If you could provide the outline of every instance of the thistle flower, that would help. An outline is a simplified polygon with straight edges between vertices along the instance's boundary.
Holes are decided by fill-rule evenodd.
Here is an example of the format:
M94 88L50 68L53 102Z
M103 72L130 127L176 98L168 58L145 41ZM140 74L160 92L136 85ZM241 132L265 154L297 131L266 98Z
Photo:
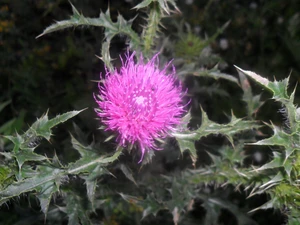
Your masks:
M116 133L119 144L123 146L128 145L132 146L136 145L140 148L142 156L139 162L141 162L146 151L150 149L158 149L154 140L166 137L180 122L180 117L184 111L182 101L182 87L179 81L176 80L174 66L172 71L168 74L167 70L168 64L161 70L157 67L158 61L158 53L148 62L144 64L142 56L136 64L134 60L135 53L128 55L125 62L122 61L122 65L119 71L107 72L103 86L99 82L99 96L95 99L99 106L96 112L106 127L106 130L110 130Z

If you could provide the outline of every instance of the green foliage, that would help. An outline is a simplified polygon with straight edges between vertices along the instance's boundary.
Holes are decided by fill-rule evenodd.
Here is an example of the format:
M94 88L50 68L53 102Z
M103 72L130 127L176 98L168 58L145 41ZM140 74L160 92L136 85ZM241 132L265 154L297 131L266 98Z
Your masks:
M135 153L133 148L129 154L113 144L114 135L94 130L88 124L89 120L94 126L94 116L80 115L82 131L75 125L75 134L65 135L52 129L77 115L82 111L71 111L49 119L47 113L33 123L26 132L21 132L25 111L19 110L18 117L10 116L0 127L0 132L6 142L0 139L0 199L1 211L7 204L13 213L22 211L24 202L21 196L26 196L26 213L21 214L21 218L5 218L3 222L14 223L25 218L27 223L46 224L60 223L77 224L165 224L169 222L175 224L230 224L247 225L263 224L264 218L255 218L257 212L268 209L277 210L287 217L288 225L299 224L299 187L300 165L299 145L300 117L299 108L295 105L296 89L291 92L288 88L289 78L273 82L255 73L238 68L239 78L231 74L225 62L215 52L219 36L232 26L238 26L239 12L229 27L228 22L206 27L206 21L209 11L216 8L214 1L208 1L196 22L208 30L202 33L195 32L187 22L179 23L173 14L180 12L174 0L144 0L131 8L146 12L146 19L139 23L138 17L112 16L113 5L97 18L86 17L71 4L73 14L70 19L59 21L45 29L38 37L68 28L86 27L91 26L104 28L100 59L110 71L114 69L112 53L116 38L126 37L127 49L148 58L160 51L160 62L169 62L173 60L178 76L187 87L187 96L190 100L189 111L182 119L182 124L169 134L173 138L162 143L163 151L149 151L142 164L137 165L132 157ZM77 105L72 96L83 96L82 92L70 82L61 82L64 88L55 85L49 92L58 97L55 104L48 104L47 98L36 94L32 87L40 87L40 82L44 84L46 92L50 84L53 74L46 71L68 69L72 72L77 71L72 59L81 56L87 48L79 48L80 44L69 37L65 49L66 53L57 58L57 62L50 65L40 60L48 55L52 47L46 43L44 47L24 55L20 66L22 73L14 71L14 76L3 83L13 83L13 89L20 90L22 96L38 106L42 103L58 108L65 103L59 97L65 94L67 101L72 100L66 108ZM256 120L259 113L268 113L261 109L267 104L259 94L255 95L245 74L272 93L272 99L281 105L280 112L284 118L284 124L273 121L264 125ZM297 25L299 21L296 15L289 20L289 35L284 37L287 47L296 61L297 43L289 41L291 37L297 37ZM45 9L44 16L49 14L53 8L59 8L61 1L55 2L44 0L38 3L40 7ZM41 77L22 81L19 74L32 74L32 63L42 71ZM0 21L0 33L9 34L14 31L14 22L4 24ZM0 112L11 104L13 112L16 93L7 93L13 101L1 101ZM0 8L0 19L3 13L6 9ZM82 73L92 65L87 63ZM37 115L40 109L36 109L31 115ZM218 17L219 13L214 13L212 17ZM101 40L96 34L93 39ZM75 83L81 83L76 76ZM271 113L278 114L273 108ZM265 130L272 132L270 136ZM198 1L193 7L198 7ZM137 29L135 24L143 29ZM231 197L239 194L238 198Z
M251 71L246 71L236 67L240 71L244 73L273 93L273 99L281 103L282 103L284 115L287 121L284 125L286 127L279 127L272 125L269 126L273 131L273 135L269 138L264 139L252 144L255 145L281 146L281 150L273 152L273 159L259 168L255 171L263 171L268 170L273 175L270 180L258 187L258 191L253 193L253 194L265 192L270 193L272 197L270 201L259 208L281 208L284 204L292 212L288 214L294 221L295 213L299 215L298 198L298 178L299 164L297 163L299 159L299 122L300 122L297 118L297 108L294 104L295 89L289 96L288 91L288 78L281 81L270 81Z
M50 26L43 31L43 33L36 37L38 38L46 34L68 28L82 26L96 26L105 28L105 32L104 32L106 40L104 48L106 50L106 54L102 54L102 59L107 66L112 69L110 62L111 59L109 53L109 48L112 38L116 35L120 34L124 34L130 37L130 44L133 49L138 49L140 45L140 39L135 31L131 27L133 20L126 21L121 15L118 15L117 21L113 22L110 17L109 10L107 10L105 14L101 12L99 18L88 18L79 13L77 9L71 4L72 8L73 14L69 20L60 21Z
M10 180L11 183L1 186L0 197L0 203L3 204L14 197L19 196L23 193L34 192L40 202L40 206L43 213L47 214L53 195L60 192L60 187L68 184L68 176L72 175L89 174L89 176L82 177L86 182L88 198L90 200L91 210L95 200L95 195L94 191L97 178L106 173L105 166L114 161L119 157L121 151L119 150L113 155L108 157L96 151L92 145L88 146L81 145L72 135L72 142L73 148L80 152L81 158L74 162L72 162L67 165L62 165L55 154L52 159L34 152L35 148L40 144L34 142L38 138L42 137L49 140L52 135L51 129L55 126L66 121L80 113L82 111L73 111L59 115L54 118L49 120L47 114L37 120L23 135L11 136L5 136L14 143L14 149L10 152L2 153L6 159L6 163L11 165L16 164L18 168L10 169L7 167L1 167L1 176L2 184ZM81 202L80 197L70 193L66 199L66 212L69 217L69 224L76 224L79 220L83 224L89 224L89 220L86 213L85 203ZM30 166L32 162L36 162L35 169ZM10 178L14 175L15 181Z
M161 18L164 13L170 14L172 12L169 7L169 4L177 10L178 10L174 1L170 0L166 1L162 0L155 2L145 0L133 8L140 9L150 5L152 5L147 21L147 25L141 38L138 35L131 27L134 19L126 20L119 14L116 22L113 22L110 17L109 9L104 13L101 12L99 18L90 18L86 17L79 13L77 9L71 4L72 8L73 14L69 20L60 21L46 28L37 38L49 33L61 30L68 28L82 26L89 26L104 27L105 29L104 36L105 34L105 40L104 44L102 48L102 56L101 58L105 64L109 69L113 69L110 63L111 59L109 52L109 49L112 38L117 35L125 35L129 37L129 45L132 50L138 50L143 52L145 56L149 55L149 52L154 43L154 40L157 36L157 31L159 31L159 26Z
M176 43L175 48L175 53L176 57L179 57L184 58L189 62L190 62L198 58L201 54L204 48L207 48L211 43L215 41L218 36L223 33L230 23L230 21L226 23L223 26L215 32L215 34L208 38L204 40L203 40L194 34L189 30L187 34L183 32L183 34L180 34L180 40Z
M144 45L143 52L147 55L148 55L151 48L155 43L154 41L157 36L157 31L159 31L159 24L162 16L159 8L158 5L154 4L153 5L149 13L149 16L147 26L145 30L144 28L144 34L143 32L142 37L144 40Z
M182 129L179 133L174 133L172 134L178 141L181 152L188 150L190 151L192 159L194 163L197 161L197 155L196 150L194 144L195 141L199 140L203 137L207 137L209 135L224 135L229 141L233 146L234 144L233 138L235 134L236 134L249 129L254 129L260 127L252 121L244 121L241 119L237 119L233 114L231 120L228 124L219 124L209 120L207 115L201 108L202 114L201 126L197 130L191 131L188 130L187 126ZM184 119L186 121L189 116L188 113Z

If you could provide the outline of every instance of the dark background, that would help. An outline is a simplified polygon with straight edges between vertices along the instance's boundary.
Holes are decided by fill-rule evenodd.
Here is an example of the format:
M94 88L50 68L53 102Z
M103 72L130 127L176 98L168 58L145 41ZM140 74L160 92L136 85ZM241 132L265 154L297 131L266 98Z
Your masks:
M103 63L94 55L100 55L103 38L103 29L96 27L83 27L61 31L35 39L48 26L57 21L68 19L72 12L68 0L0 0L0 103L9 100L10 104L1 112L0 125L13 118L19 118L18 123L13 124L9 132L21 132L27 129L29 125L48 110L49 117L75 109L89 108L74 119L86 133L95 135L99 140L103 138L97 129L100 125L97 120L93 109L96 105L93 98L93 93L97 91L97 83L93 80L99 80L100 73L105 71ZM211 45L213 52L221 57L228 65L223 72L238 76L232 64L237 65L242 68L252 70L272 80L274 77L279 80L290 75L290 87L294 88L300 77L300 5L298 0L292 0L246 1L242 0L214 1L183 1L178 1L178 6L183 14L175 14L171 19L179 22L183 20L188 23L195 34L202 38L213 35L217 29L230 20L230 24L227 28ZM138 13L131 9L140 1L116 1L92 0L73 0L72 4L87 17L98 17L100 10L106 11L109 6L113 20L120 13L127 19L131 19ZM56 141L51 143L52 147L60 149L69 138L68 129L73 124L67 123L65 128L61 126L55 131ZM237 115L243 115L234 99L234 91L228 105L225 109L218 105L210 105L211 111L207 110L210 118L217 118L218 111L229 111L230 107L235 108ZM271 103L265 105L262 111L258 113L258 118L267 121L271 119L280 120L281 118L273 114L281 107ZM112 40L111 54L115 59L126 47L125 38L118 36ZM140 33L146 12L140 11L133 24L133 28ZM166 34L173 32L172 27L167 26L161 30ZM255 92L259 93L263 90L252 82ZM254 216L259 220L265 221L260 212ZM299 102L299 92L297 92L295 103ZM267 218L278 219L269 213ZM167 23L170 19L166 18L162 21ZM210 102L210 98L200 100ZM114 66L119 63L116 59ZM220 84L229 85L221 81Z

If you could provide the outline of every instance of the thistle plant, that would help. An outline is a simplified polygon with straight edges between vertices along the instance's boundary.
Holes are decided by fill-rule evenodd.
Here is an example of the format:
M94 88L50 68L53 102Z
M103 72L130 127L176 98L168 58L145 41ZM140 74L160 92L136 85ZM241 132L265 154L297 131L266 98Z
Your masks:
M70 111L49 119L47 112L22 133L4 133L3 138L13 143L0 150L0 207L17 207L17 200L26 196L30 204L36 202L40 204L32 210L36 213L34 217L27 218L28 223L47 224L59 223L80 224L131 224L151 223L154 218L162 224L170 221L174 224L220 224L220 218L224 218L224 210L233 216L235 222L227 223L242 225L259 224L253 216L257 211L267 209L282 210L288 225L299 224L299 168L300 164L299 149L300 109L294 104L295 90L288 95L288 79L272 82L251 71L246 71L236 67L239 72L239 78L223 72L216 63L220 58L210 51L204 51L230 23L225 24L210 37L205 39L190 32L186 35L182 35L182 29L175 36L182 39L169 41L164 33L163 20L179 10L174 0L144 0L132 9L139 10L147 10L147 18L142 22L143 30L139 33L132 28L134 19L127 20L120 14L115 21L111 18L109 9L97 18L84 17L72 4L73 14L70 19L57 22L47 28L38 37L67 28L82 26L93 26L105 28L100 59L105 63L105 72L101 74L94 96L97 105L94 113L93 106L87 105L93 112L95 122L101 130L103 138L94 138L95 133L89 132L88 136L75 123L70 130L68 152L76 152L74 158L56 154L64 150L52 148L52 141L56 139L54 128L78 115L82 110ZM253 95L249 80L246 75L273 93L273 100L281 103L286 122L281 127L255 120L255 114L264 103L260 95ZM125 34L127 46L125 59L121 58L122 64L120 68L116 68L110 53L111 38ZM247 149L258 146L277 146L277 149L271 149L272 155L267 162L259 165L247 162ZM268 200L259 205L252 206L235 204L230 198L230 194L240 192L250 199L263 194ZM209 113L209 105L202 102L200 92L210 97L217 95L222 99L218 104L210 104L225 119L221 122ZM234 109L224 112L222 106L232 101L227 96L239 98L243 103L244 111L243 117L238 117ZM273 130L272 136L263 138L261 128L267 126ZM230 88L239 91L240 95L230 96ZM195 211L202 212L200 219L192 216ZM216 84L220 79L224 87ZM8 102L0 105L0 110L5 106ZM134 160L136 154L140 160ZM135 153L127 154L127 150ZM193 82L189 86L189 79Z

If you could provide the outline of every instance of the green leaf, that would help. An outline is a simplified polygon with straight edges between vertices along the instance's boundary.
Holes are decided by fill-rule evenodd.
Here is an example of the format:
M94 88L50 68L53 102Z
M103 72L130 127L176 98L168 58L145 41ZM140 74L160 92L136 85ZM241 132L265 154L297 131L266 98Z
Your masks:
M129 203L133 204L142 208L143 209L143 213L142 218L143 219L149 215L151 214L155 216L156 216L157 212L161 210L162 209L166 209L166 208L163 203L159 203L152 195L147 195L146 199L142 199L137 197L128 195L121 193L119 193L122 198Z
M281 172L278 172L275 176L270 179L266 180L268 181L258 187L258 190L253 189L253 191L249 196L249 197L253 196L257 194L261 194L267 192L265 191L276 185L285 179L284 178L284 177Z
M110 45L110 41L104 41L103 43L102 41L101 56L102 57L99 57L104 63L107 68L112 72L114 69L112 63L111 65L112 58L110 56L110 49L109 51Z
M147 26L144 28L142 36L143 44L143 51L144 55L148 56L150 52L151 48L151 47L155 45L155 40L157 37L157 32L159 32L159 24L162 17L162 15L161 11L158 6L159 5L153 4L151 8L150 7L150 11L148 14L147 22Z
M285 99L289 99L289 97L287 93L288 84L289 80L289 78L287 78L281 81L276 81L276 80L273 82L269 82L268 87L273 93L273 98L277 100Z
M285 171L290 179L291 172L294 166L292 160L293 159L288 158L290 159L285 160L283 167L284 167Z
M226 209L231 212L235 216L237 220L239 225L247 225L249 224L258 225L252 218L245 213L240 210L237 206L237 205L232 203L229 201L222 198L208 195L209 194L200 193L199 196L202 199L204 203L202 204L207 211L210 211L209 215L205 216L208 217L206 220L213 221L215 221L215 223L206 223L209 224L213 224L217 223L218 219L217 221L219 215L221 211L221 209ZM214 219L209 217L214 216Z
M120 169L127 178L131 181L137 186L137 184L132 174L132 172L125 164L121 164L120 167Z
M143 211L142 219L143 219L149 215L151 214L155 216L156 216L159 211L166 208L163 203L158 201L151 195L147 195L146 199L145 200L141 202L141 206L144 210Z
M88 157L89 156L94 157L98 156L97 152L92 148L92 145L86 146L85 146L78 141L75 137L71 135L71 139L72 147L77 150L80 155L84 158L84 157Z
M283 167L284 161L284 156L283 158L282 154L279 154L275 152L273 152L274 157L273 160L268 163L264 164L264 165L257 169L254 170L261 170L272 169L280 167Z
M40 202L40 206L42 211L46 216L49 209L50 202L53 195L55 193L59 191L59 187L58 186L55 182L51 181L48 182L44 184L39 187L38 195L37 196Z
M247 71L240 68L235 65L234 65L235 67L238 71L243 73L249 76L253 79L258 83L265 87L266 88L270 90L271 90L268 86L270 82L268 79L264 78L257 74L251 71Z
M89 210L84 200L79 196L74 193L68 193L65 199L66 201L66 211L68 218L68 225L82 224L83 225L90 225L91 223L90 219L89 218Z
M181 153L182 153L186 150L188 150L190 152L192 161L193 161L193 164L195 164L197 160L197 151L195 147L194 141L184 139L180 138L181 137L177 135L176 138L177 142L178 142ZM186 137L187 136L183 137L186 138Z
M159 2L159 7L167 14L169 15L170 14L174 11L170 9L169 5L171 5L177 12L181 12L180 11L177 7L175 0L157 0L158 4Z
M250 143L253 145L268 145L275 146L273 145L283 146L287 148L291 146L291 144L292 144L290 140L292 135L285 133L283 130L276 126L272 125L271 127L273 130L274 134L269 138L264 139L254 143Z
M161 11L164 12L169 15L172 11L169 6L170 5L176 10L179 12L179 10L176 5L176 2L173 0L143 0L143 1L134 7L132 8L135 9L139 9L147 7L152 3L157 3L158 1L158 5Z
M15 153L19 152L20 147L25 141L23 137L17 133L16 132L16 137L14 136L3 136L13 142L14 146L13 151Z
M38 174L34 175L33 177L22 180L21 181L15 182L3 190L0 191L0 205L7 200L13 197L15 197L27 192L40 189L43 185L45 185L50 182L58 181L63 178L65 174L62 170L53 168L49 168L45 169L46 168L42 166L38 166Z
M281 81L276 81L272 82L265 78L251 71L242 70L242 69L236 66L235 66L237 70L249 76L257 82L262 85L266 88L273 92L273 98L277 100L289 100L289 95L288 97L287 90L288 86L289 78L287 78Z
M194 77L195 76L199 76L208 77L212 78L216 80L220 79L224 79L235 83L238 84L238 79L229 74L221 73L217 68L213 68L213 69L201 71L197 71L193 72Z
M270 200L259 207L256 208L248 212L248 213L252 213L258 210L264 210L274 208L274 205L277 200L278 199L274 198Z
M81 112L85 110L84 108L83 110L77 111L72 111L65 113L61 115L57 115L55 118L48 120L48 116L47 113L42 117L37 120L24 135L29 134L32 132L34 132L36 136L40 136L46 138L44 139L50 140L51 132L51 128L55 127L55 126L68 120L77 115Z
M28 149L24 149L24 150L17 152L14 156L16 159L20 170L25 161L39 161L46 160L47 158L47 157L34 153L33 151Z
M71 4L73 12L73 14L69 20L65 20L57 22L54 24L46 28L43 33L36 37L38 38L46 34L68 28L82 26L96 26L105 28L105 32L104 32L107 43L104 47L105 51L107 51L104 55L102 50L102 55L103 59L107 61L111 58L107 56L110 42L115 35L123 34L127 35L130 39L130 44L129 42L130 47L137 51L140 47L140 39L138 35L131 27L132 23L135 18L127 21L120 15L118 15L116 23L111 20L109 10L104 13L101 12L99 18L91 18L85 17L79 13L77 9ZM110 63L106 62L108 67L110 67Z
M88 146L84 146L84 145L80 143L71 135L71 141L73 148L77 150L81 156L82 157L75 162L70 164L69 167L69 172L72 173L78 174L79 173L89 173L88 180L91 181L104 174L109 174L109 173L103 166L116 160L121 153L121 149L117 149L117 151L113 156L106 158L102 156L94 149L92 144Z
M252 116L252 114L257 112L257 110L261 107L264 102L262 101L260 101L261 95L257 95L253 96L252 89L250 84L247 78L244 73L239 73L240 83L240 85L243 90L243 100L247 105L248 117Z
M190 151L192 159L195 163L197 157L196 150L194 144L195 141L207 136L210 135L220 134L225 136L233 145L233 136L237 133L250 129L259 128L257 124L252 121L248 121L236 118L232 113L231 121L227 124L219 124L209 120L207 115L201 108L202 114L202 121L201 125L197 130L191 131L186 128L188 127L183 127L183 129L178 129L182 132L175 132L171 134L176 138L177 142L178 141L181 152L188 150ZM185 120L191 117L188 114L184 119Z
M140 9L148 6L154 1L152 0L143 0L143 1L134 7L132 8L135 9Z
M184 65L178 72L178 75L181 76L191 74L198 77L205 77L215 79L215 80L224 79L234 83L239 84L238 79L231 75L224 73L223 73L218 69L218 65L211 69L205 69L197 70L199 69L195 68L195 65L191 64L186 64L188 65Z
M122 151L121 150L117 150L112 156L108 157L100 156L96 157L90 156L83 157L70 165L70 167L68 171L69 174L77 174L85 172L91 173L97 166L104 166L117 160L119 156L120 156Z

